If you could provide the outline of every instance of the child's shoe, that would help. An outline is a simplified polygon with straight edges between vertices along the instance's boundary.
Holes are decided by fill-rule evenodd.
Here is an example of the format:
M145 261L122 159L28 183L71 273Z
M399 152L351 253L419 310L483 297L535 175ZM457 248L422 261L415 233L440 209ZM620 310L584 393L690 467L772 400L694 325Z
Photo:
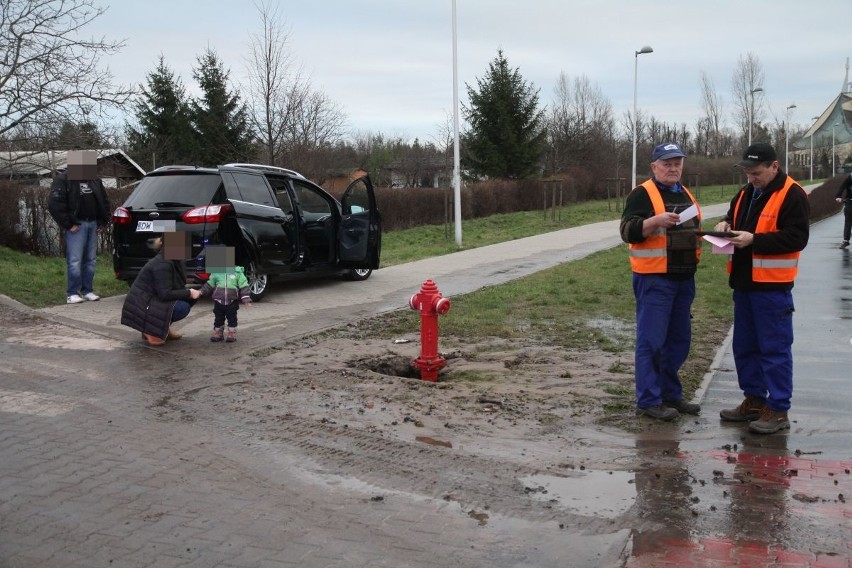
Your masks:
M232 327L229 327L227 331L227 335L225 341L228 342L235 342L236 340L236 328Z
M214 327L210 340L212 342L219 342L223 341L224 337L224 327Z

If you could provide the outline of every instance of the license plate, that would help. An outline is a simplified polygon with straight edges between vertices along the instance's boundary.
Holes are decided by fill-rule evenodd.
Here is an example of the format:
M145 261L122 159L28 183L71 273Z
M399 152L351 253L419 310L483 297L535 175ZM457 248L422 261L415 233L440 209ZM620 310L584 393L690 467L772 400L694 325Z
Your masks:
M139 220L137 224L136 232L154 232L154 221Z

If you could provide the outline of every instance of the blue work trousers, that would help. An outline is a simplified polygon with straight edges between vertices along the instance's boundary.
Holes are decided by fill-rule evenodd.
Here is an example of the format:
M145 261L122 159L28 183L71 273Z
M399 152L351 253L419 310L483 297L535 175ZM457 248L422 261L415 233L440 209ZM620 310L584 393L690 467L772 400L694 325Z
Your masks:
M80 221L78 231L72 233L69 229L65 231L66 249L67 281L66 295L69 297L73 295L84 295L93 291L93 281L95 273L98 236L96 221Z
M793 367L792 354L793 332L792 320L794 305L791 291L754 291L748 292L735 290L733 294L734 308L734 329L732 347L739 385L744 394L765 399L770 409L777 411L785 411L790 409L793 385Z
M691 339L691 306L695 296L695 279L675 280L658 275L633 273L633 287L636 300L636 319L635 382L637 405L640 409L658 405L665 401L682 400L682 387L678 374L679 370L688 357Z

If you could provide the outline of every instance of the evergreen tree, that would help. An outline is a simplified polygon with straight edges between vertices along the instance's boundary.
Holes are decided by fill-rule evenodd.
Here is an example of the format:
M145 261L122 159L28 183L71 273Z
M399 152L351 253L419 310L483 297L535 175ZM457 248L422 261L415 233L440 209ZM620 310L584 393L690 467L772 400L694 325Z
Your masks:
M214 51L208 48L198 59L198 67L193 69L193 75L202 92L201 97L192 102L192 123L198 143L198 163L202 165L213 166L230 162L249 162L253 154L252 139L248 122L248 112L245 105L240 101L239 95L228 90L228 73Z
M181 81L165 63L161 55L156 71L147 75L147 87L141 87L142 92L133 103L137 127L127 125L127 132L130 151L135 160L148 169L171 164L193 164L195 153L195 139L190 120L190 114L185 89Z
M490 65L485 78L477 79L478 91L466 85L470 104L462 109L470 128L464 138L464 166L476 174L501 178L523 178L537 173L545 139L544 120L544 111L538 109L538 91L524 81L517 68L512 71L501 49Z

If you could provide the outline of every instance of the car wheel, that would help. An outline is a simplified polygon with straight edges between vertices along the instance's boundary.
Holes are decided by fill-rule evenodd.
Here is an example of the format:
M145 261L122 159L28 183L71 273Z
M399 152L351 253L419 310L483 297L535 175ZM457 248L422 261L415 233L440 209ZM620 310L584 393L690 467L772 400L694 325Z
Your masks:
M347 280L354 281L362 281L368 279L372 273L372 269L358 268L360 269L351 269L345 272L344 276Z
M255 271L253 266L250 266L246 272L246 275L249 282L249 290L252 301L259 301L267 292L269 281L268 275L263 273L259 273Z

